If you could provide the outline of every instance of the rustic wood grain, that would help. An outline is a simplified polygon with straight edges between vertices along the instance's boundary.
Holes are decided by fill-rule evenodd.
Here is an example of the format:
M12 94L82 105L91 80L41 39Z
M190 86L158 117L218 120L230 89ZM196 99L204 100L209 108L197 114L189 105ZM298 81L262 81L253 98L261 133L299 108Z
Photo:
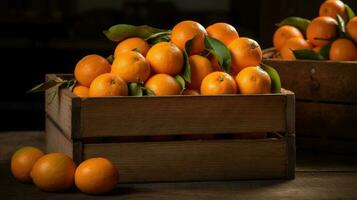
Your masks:
M295 132L295 95L293 94L287 94L286 111L286 134L284 139L285 139L287 143L286 147L287 153L287 168L286 172L287 174L287 178L293 179L295 176L296 157Z
M73 142L65 137L65 136L61 131L55 124L53 121L48 118L46 118L46 135L45 139L46 143L46 151L49 152L61 152L66 154L71 157L73 157Z

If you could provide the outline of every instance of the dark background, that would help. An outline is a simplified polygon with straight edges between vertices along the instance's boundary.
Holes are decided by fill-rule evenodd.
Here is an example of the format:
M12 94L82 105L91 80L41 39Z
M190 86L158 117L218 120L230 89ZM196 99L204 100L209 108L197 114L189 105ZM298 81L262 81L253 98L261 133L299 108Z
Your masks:
M228 22L236 27L241 36L248 36L257 40L264 49L272 46L271 41L272 35L275 28L273 24L288 16L298 16L312 18L318 15L319 6L323 0L253 0L246 1L223 0L138 0L1 0L0 5L0 75L0 95L0 113L2 117L0 124L0 131L15 130L44 130L44 94L26 94L27 90L43 81L45 73L72 73L76 62L84 55L94 53L105 56L110 55L116 44L107 40L101 32L113 25L119 23L125 23L138 25L145 24L161 28L170 29L178 22L187 19L195 20L206 26L219 21ZM345 0L353 9L357 10L357 0Z

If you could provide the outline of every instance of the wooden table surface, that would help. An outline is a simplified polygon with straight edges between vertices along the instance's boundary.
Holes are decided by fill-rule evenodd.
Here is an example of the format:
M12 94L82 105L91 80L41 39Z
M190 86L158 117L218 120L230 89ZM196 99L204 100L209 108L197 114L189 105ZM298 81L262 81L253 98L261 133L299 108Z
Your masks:
M281 199L329 199L333 200L338 199L357 199L357 157L350 155L339 155L310 153L298 153L297 157L296 180L290 180L229 181L223 182L199 182L167 183L137 184L119 184L117 188L110 194L103 196L91 196L83 194L74 189L66 193L47 193L41 191L31 184L22 184L18 182L12 177L9 167L9 159L14 149L24 145L43 146L43 132L10 132L8 133L0 133L0 199L7 199L120 199L154 199L158 200L163 199L203 199L207 200L214 199Z

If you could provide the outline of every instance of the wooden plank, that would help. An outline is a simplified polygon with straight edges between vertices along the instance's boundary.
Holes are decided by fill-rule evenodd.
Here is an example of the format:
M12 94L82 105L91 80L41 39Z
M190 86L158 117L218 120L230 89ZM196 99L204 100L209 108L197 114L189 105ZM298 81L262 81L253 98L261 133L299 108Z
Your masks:
M281 139L265 139L263 140L240 140L202 141L159 142L131 143L84 144L84 158L103 156L107 157L113 161L119 169L121 177L121 182L169 182L174 181L217 180L252 179L287 178L287 162L286 141Z
M316 138L298 137L297 140L297 147L303 150L307 150L314 151L323 152L338 153L348 155L357 155L357 141L345 140L338 140L326 139Z
M93 98L83 99L81 105L81 135L78 137L96 137L119 136L183 134L200 134L223 133L256 132L284 132L286 129L286 95L228 95L226 96L190 96L150 97L123 97L101 98Z
M305 60L293 61L289 61L274 59L265 59L263 62L274 67L279 72L283 87L293 91L296 95L297 100L325 101L329 102L352 103L357 103L357 78L357 62L343 62L321 61L311 61Z
M286 148L288 157L287 158L287 177L291 179L295 179L296 156L295 139L295 95L293 94L287 94L286 113L286 135L284 139L286 139L287 144Z
M323 138L338 139L357 139L356 125L357 119L357 105L332 104L326 103L302 102L296 101L296 122L297 126L296 130L298 137L303 136Z
M46 118L46 135L45 139L46 143L46 151L49 152L61 152L66 154L71 157L73 157L73 143L64 136L64 135L57 127L49 118Z

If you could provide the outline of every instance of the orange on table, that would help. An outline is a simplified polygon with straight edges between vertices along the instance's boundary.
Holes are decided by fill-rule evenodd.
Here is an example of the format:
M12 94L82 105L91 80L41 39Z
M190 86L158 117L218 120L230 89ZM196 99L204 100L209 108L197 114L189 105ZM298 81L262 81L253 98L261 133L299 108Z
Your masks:
M318 17L312 20L307 29L307 39L315 46L324 46L328 44L337 37L337 30L338 28L337 21L333 18L325 16L321 16L323 17Z
M185 21L183 21L177 24L176 24L172 30L171 37L171 41L178 46L181 50L185 49L186 42L192 39L193 39L193 41L191 49L189 53L189 55L199 54L205 50L204 39L207 34L206 30L202 25L197 22L189 20Z
M239 72L235 79L237 84L239 93L244 94L263 94L270 93L271 91L271 79L267 72L266 72L258 66L252 66L246 68Z
M356 46L351 40L342 38L340 39L338 39L333 42L330 49L329 56L330 60L337 61L355 61L357 58L357 48Z
M319 11L319 16L328 16L333 18L336 19L337 15L339 15L345 19L347 19L345 5L342 1L338 0L325 0L321 5Z
M115 49L114 56L115 58L118 57L118 54L123 53L130 51L137 50L145 57L150 47L148 43L143 39L138 37L131 37L133 38L128 38L124 40L119 43L118 44Z
M76 166L72 159L66 155L62 153L51 153L43 156L39 159L37 161L32 168L31 175L36 186L45 191L55 192L58 191L63 191L71 188L74 182L74 177Z
M237 92L237 86L235 81L232 77L232 76L224 72L212 72L212 73L206 76L202 82L200 91L202 96L203 95L213 95L232 94L236 94Z
M19 149L12 155L11 162L11 171L15 178L19 181L26 183L32 182L32 179L30 174L33 166L37 160L43 156L44 154L42 151L37 148L29 146L27 146Z
M232 70L231 74L234 76L241 70L246 67L251 66L256 66L260 64L262 60L262 51L258 43L254 40L249 38L242 37L237 39L236 38L233 42L232 41L228 47L232 57Z
M89 88L85 86L78 84L73 88L73 93L78 96L82 98L90 97L89 96Z
M183 67L184 62L184 58L183 53L175 44L168 42L160 42L151 47L147 54L146 58L150 65L153 72L158 73L163 73L174 76L180 73Z
M109 62L103 57L98 55L92 54L94 55L88 55L81 59L77 64L74 71L74 75L76 79L80 84L84 86L89 87L92 81L98 76L102 74L110 72L111 68L111 66Z
M214 71L213 67L211 66L211 62L205 57L198 55L194 55L189 57L189 61L191 69L191 83L188 83L188 88L196 90L200 90L201 83L202 81L206 76Z
M111 191L115 188L118 183L119 179L119 174L118 170L112 162L108 159L99 157L100 158L93 158L86 160L80 164L77 168L75 172L75 184L80 191L89 194L101 194L106 193Z
M133 51L126 51L128 52L119 53L115 58L112 64L111 73L117 74L118 75L127 82L127 83L132 82L142 83L146 81L150 75L150 66L146 59L140 53Z
M190 89L185 89L182 93L182 95L191 96L199 96L200 94L198 91Z
M349 36L356 42L357 42L357 16L355 17L354 17L348 22L346 26L346 30Z
M211 25L206 28L208 35L220 41L226 45L227 46L234 40L240 37L236 29L231 25L227 23L220 22Z
M93 81L89 89L89 97L95 97L114 96L127 96L128 94L128 88L126 82L119 76L115 74L111 73L106 73L99 76L95 79Z
M296 60L295 56L293 52L294 50L298 50L311 49L311 47L309 43L304 39L299 37L295 37L288 40L281 49L281 51L280 51L282 59L287 60Z
M302 38L304 37L300 30L293 26L287 25L286 25L279 27L275 32L273 37L273 41L274 47L278 50L280 50L287 40L288 40L294 37L298 37Z
M145 84L145 87L149 89L157 96L175 95L179 95L180 94L182 89L178 82L177 83L176 79L169 75L165 74L157 74L149 78Z

